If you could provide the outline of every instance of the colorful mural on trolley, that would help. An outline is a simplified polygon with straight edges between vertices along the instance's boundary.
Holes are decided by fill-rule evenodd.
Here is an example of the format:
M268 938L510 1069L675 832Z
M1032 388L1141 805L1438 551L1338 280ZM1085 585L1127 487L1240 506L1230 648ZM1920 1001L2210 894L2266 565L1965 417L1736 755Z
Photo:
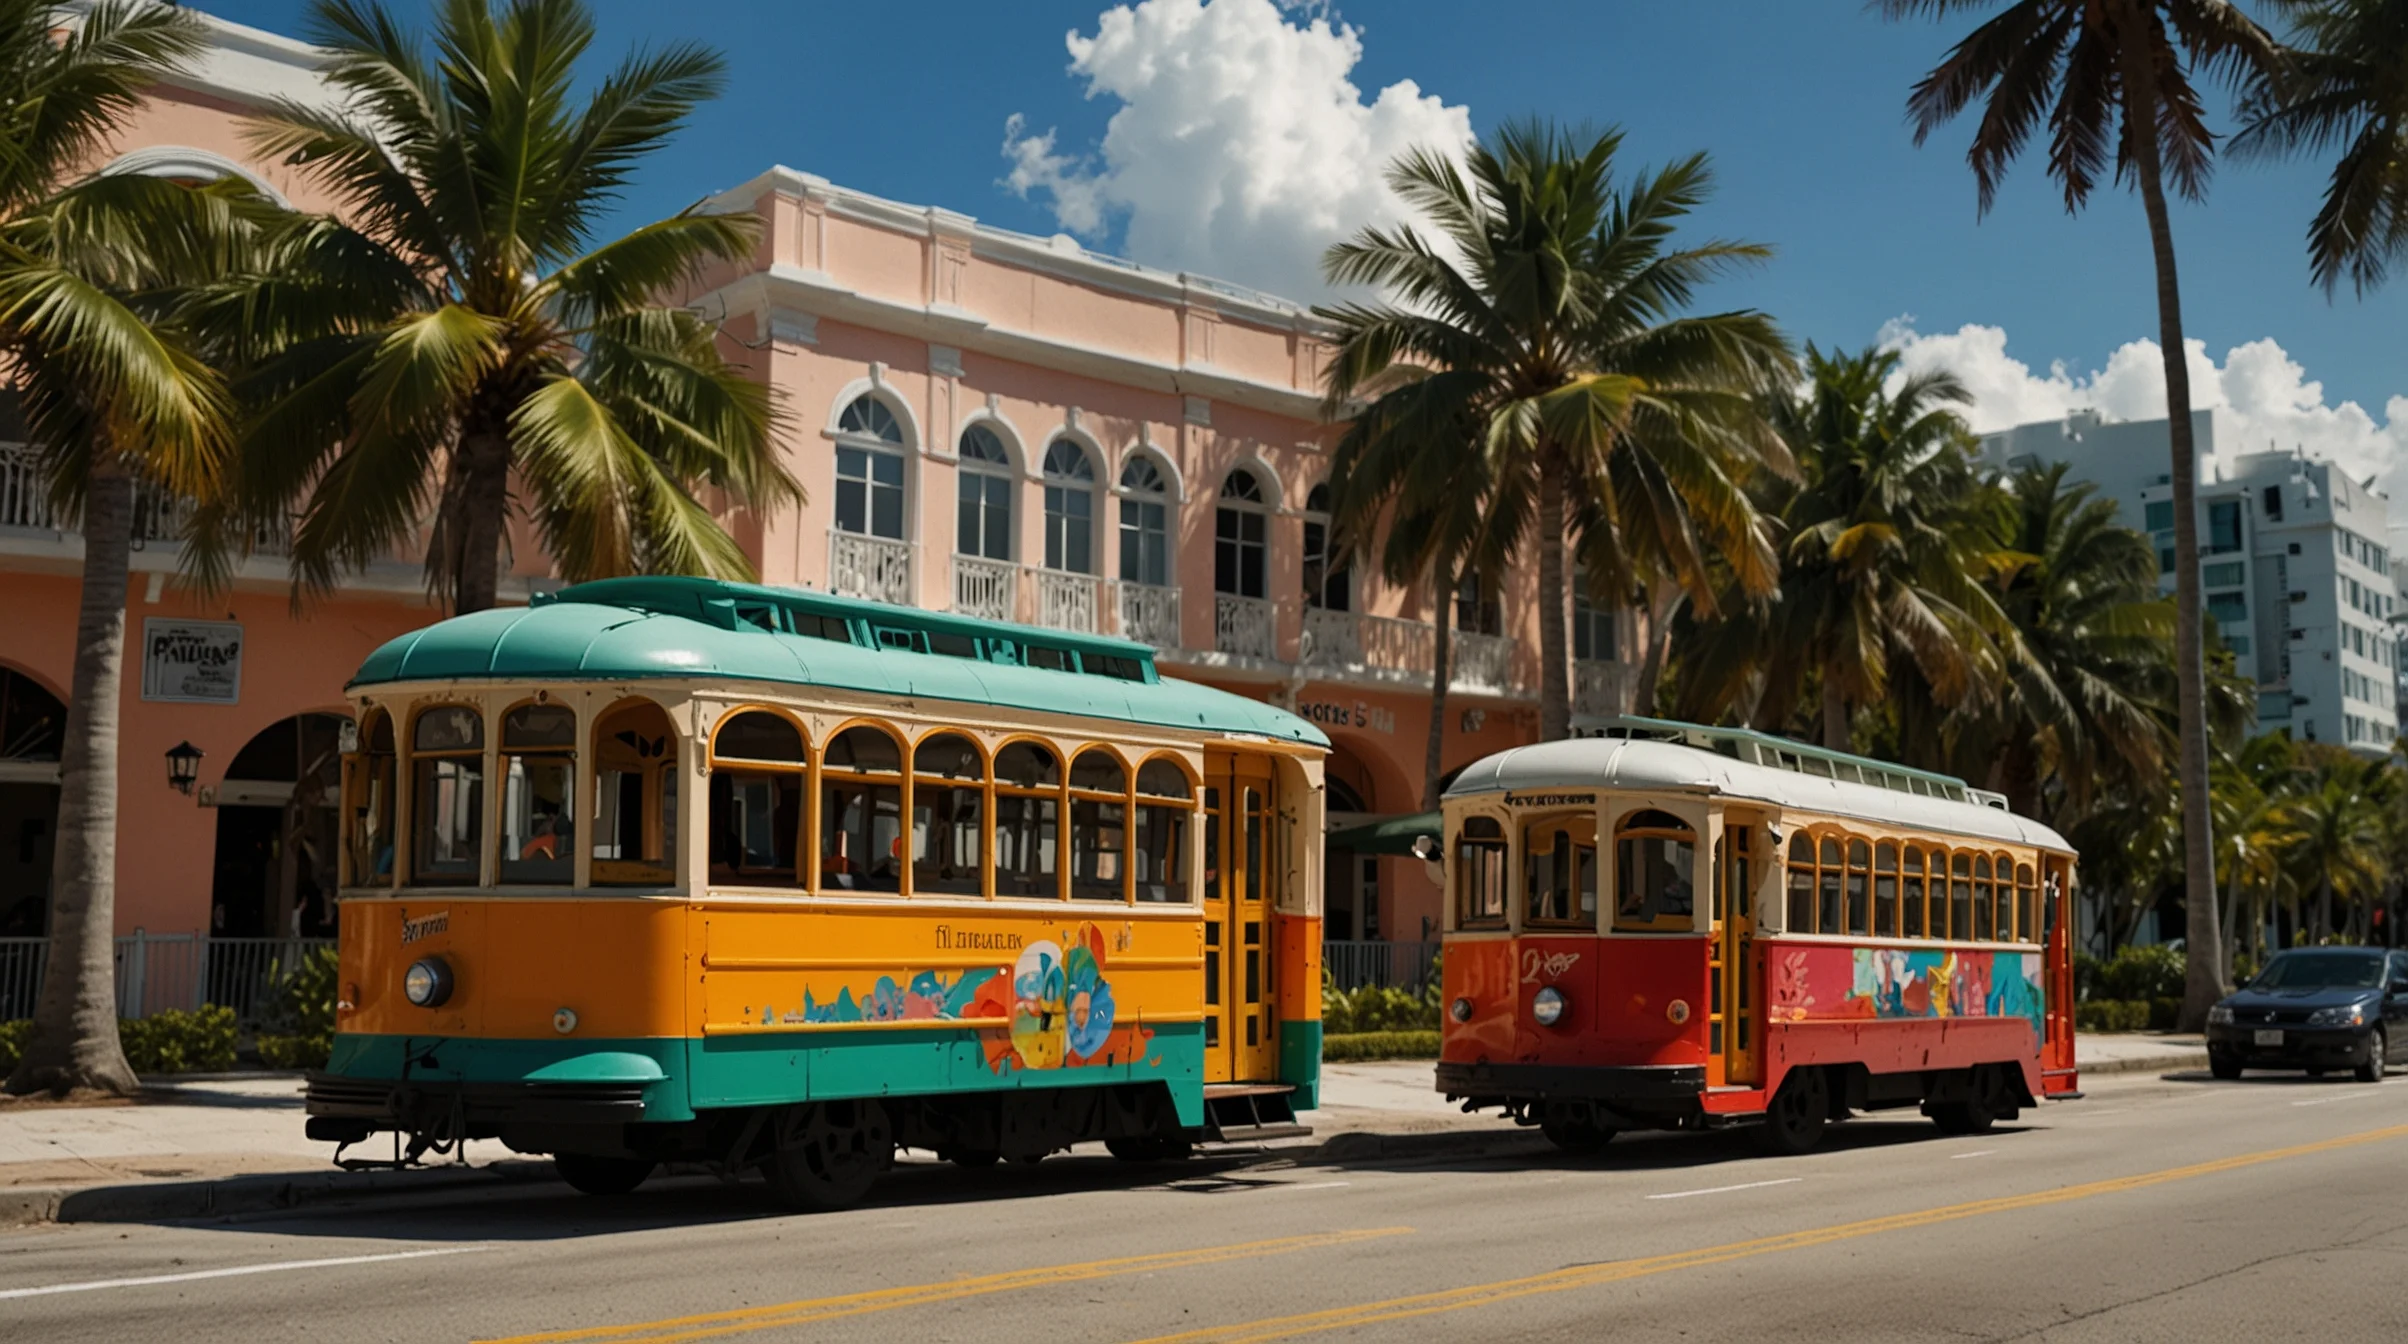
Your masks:
M1145 1058L1153 1031L1137 1023L1120 1023L1112 986L1104 974L1107 958L1104 933L1096 924L1088 923L1064 932L1060 941L1038 940L1022 948L1007 978L1003 969L972 968L949 977L937 971L920 971L903 984L884 974L858 998L848 985L832 1003L819 1003L807 990L800 1021L816 1024L967 1021L978 1024L987 1064L996 1073L1141 1062L1158 1065L1159 1058Z
M1771 967L1770 1012L1775 1021L1906 1019L1958 1017L2024 1017L2040 1030L2044 1011L2039 953L1854 947L1810 947L1777 950Z

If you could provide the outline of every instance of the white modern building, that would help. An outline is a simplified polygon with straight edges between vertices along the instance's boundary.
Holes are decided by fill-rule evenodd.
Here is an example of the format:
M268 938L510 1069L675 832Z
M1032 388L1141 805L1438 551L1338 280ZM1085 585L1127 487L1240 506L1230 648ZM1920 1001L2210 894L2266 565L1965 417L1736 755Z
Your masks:
M2202 591L2209 616L2259 693L2258 730L2285 732L2296 740L2335 742L2372 753L2388 753L2400 720L2399 645L2392 620L2401 603L2386 540L2390 523L2387 497L2371 483L2354 481L2338 465L2275 449L2218 461L2219 412L2195 411ZM2167 420L2107 422L2089 410L2058 420L2025 425L1984 437L1983 456L1993 466L2062 461L2117 504L2128 524L2151 535L2159 554L2161 583L2168 592L2174 587L2174 535Z

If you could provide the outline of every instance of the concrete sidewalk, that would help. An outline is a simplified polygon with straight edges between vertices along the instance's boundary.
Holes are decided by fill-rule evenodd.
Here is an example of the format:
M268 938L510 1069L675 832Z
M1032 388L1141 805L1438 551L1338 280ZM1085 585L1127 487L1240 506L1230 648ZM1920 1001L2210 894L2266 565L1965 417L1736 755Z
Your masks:
M127 1104L71 1107L0 1103L0 1227L32 1222L180 1217L267 1210L327 1200L548 1180L549 1163L517 1157L497 1141L472 1142L464 1156L404 1172L345 1173L331 1165L335 1147L303 1137L302 1079L297 1075L258 1074L156 1082L141 1100ZM1314 1136L1271 1145L1279 1151L1345 1160L1536 1143L1534 1134L1492 1114L1466 1115L1433 1090L1430 1060L1331 1064L1324 1067L1320 1109L1301 1114ZM2086 1076L2205 1068L2204 1044L2198 1036L2131 1034L2078 1037L2077 1060ZM385 1156L390 1148L363 1144L353 1156Z

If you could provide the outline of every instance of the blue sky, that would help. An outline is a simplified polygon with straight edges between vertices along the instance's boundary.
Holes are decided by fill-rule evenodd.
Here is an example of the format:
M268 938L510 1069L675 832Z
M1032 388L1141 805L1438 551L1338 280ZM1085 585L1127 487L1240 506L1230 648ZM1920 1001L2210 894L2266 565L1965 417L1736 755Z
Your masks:
M2156 332L2145 233L2136 199L2116 190L2069 219L2034 159L2018 167L1994 213L1979 220L1959 129L1918 150L1902 120L1905 91L1966 25L1885 25L1848 0L1461 4L1444 0L1349 0L1337 15L1359 33L1360 61L1345 73L1365 101L1408 79L1429 102L1464 109L1475 132L1522 114L1624 126L1634 160L1710 151L1722 183L1700 229L1774 244L1775 262L1716 291L1716 302L1766 308L1802 340L1860 345L1903 316L1930 342L1920 356L1991 362L1966 371L1999 419L2092 400L2139 415L2135 353L2118 349ZM1073 74L1064 34L1097 32L1099 0L945 4L771 3L766 0L597 0L605 51L692 36L720 47L731 61L731 88L630 193L623 222L658 216L779 162L903 201L944 205L1007 227L1048 234L1062 227L1052 194L1007 186L1006 121L1018 113L1064 162L1099 155L1109 119L1131 106L1092 70ZM2321 185L2320 166L2229 164L2220 172L2209 208L2181 208L2176 218L2188 331L2233 378L2232 399L2277 402L2254 422L2269 436L2336 434L2333 450L2388 472L2408 440L2408 412L2388 417L2385 403L2408 390L2401 336L2408 280L2364 300L2311 288L2299 241ZM1106 213L1086 241L1156 262L1282 288L1273 243L1301 256L1302 242L1223 231L1124 233L1143 200ZM201 0L201 9L284 33L300 32L303 0ZM1139 94L1200 104L1154 108L1158 123L1233 96L1227 87ZM1938 341L1968 324L2004 331L2003 360L1995 340ZM1269 80L1236 96L1273 105L1294 90ZM2332 419L2345 399L2368 409L2367 425ZM2247 371L2227 351L2262 341ZM1117 166L1099 157L1070 172L1109 173ZM2312 408L2301 379L2323 383ZM1296 178L1308 196L1320 169ZM2059 360L2071 381L2048 379Z

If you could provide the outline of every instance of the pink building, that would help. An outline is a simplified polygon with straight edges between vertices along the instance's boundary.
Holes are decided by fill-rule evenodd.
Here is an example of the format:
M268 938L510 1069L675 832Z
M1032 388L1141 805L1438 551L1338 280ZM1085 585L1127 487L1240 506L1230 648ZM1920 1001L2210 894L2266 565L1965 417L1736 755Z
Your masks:
M1301 305L1223 282L1144 268L1056 239L1005 232L944 208L901 205L779 167L713 198L715 207L759 215L764 240L748 268L710 276L692 297L781 398L785 453L810 498L800 509L730 519L764 581L1138 639L1160 648L1166 672L1291 706L1329 731L1333 824L1418 810L1429 712L1430 597L1324 564L1326 451L1317 390L1330 332ZM125 705L119 916L123 929L261 934L322 925L334 858L330 752L346 724L339 689L364 655L392 635L433 619L413 556L378 565L296 619L279 558L254 558L232 595L205 607L175 591L171 540L138 554ZM0 449L0 603L13 617L0 641L0 749L0 889L21 907L7 933L40 916L21 894L45 891L56 736L32 726L65 696L81 542L53 524L15 449ZM193 75L161 90L105 170L203 176L237 172L305 207L318 204L286 172L251 159L239 123L256 98L317 90L307 46L220 21L220 45ZM1535 735L1534 584L1517 571L1465 592L1444 751L1449 770ZM1438 896L1417 859L1332 853L1325 895L1333 941L1434 939ZM1624 680L1613 620L1575 612L1582 708L1603 712ZM193 797L168 788L163 753L185 740L206 752ZM510 599L546 582L542 558L524 541ZM238 676L196 675L176 658L222 658L236 643Z

